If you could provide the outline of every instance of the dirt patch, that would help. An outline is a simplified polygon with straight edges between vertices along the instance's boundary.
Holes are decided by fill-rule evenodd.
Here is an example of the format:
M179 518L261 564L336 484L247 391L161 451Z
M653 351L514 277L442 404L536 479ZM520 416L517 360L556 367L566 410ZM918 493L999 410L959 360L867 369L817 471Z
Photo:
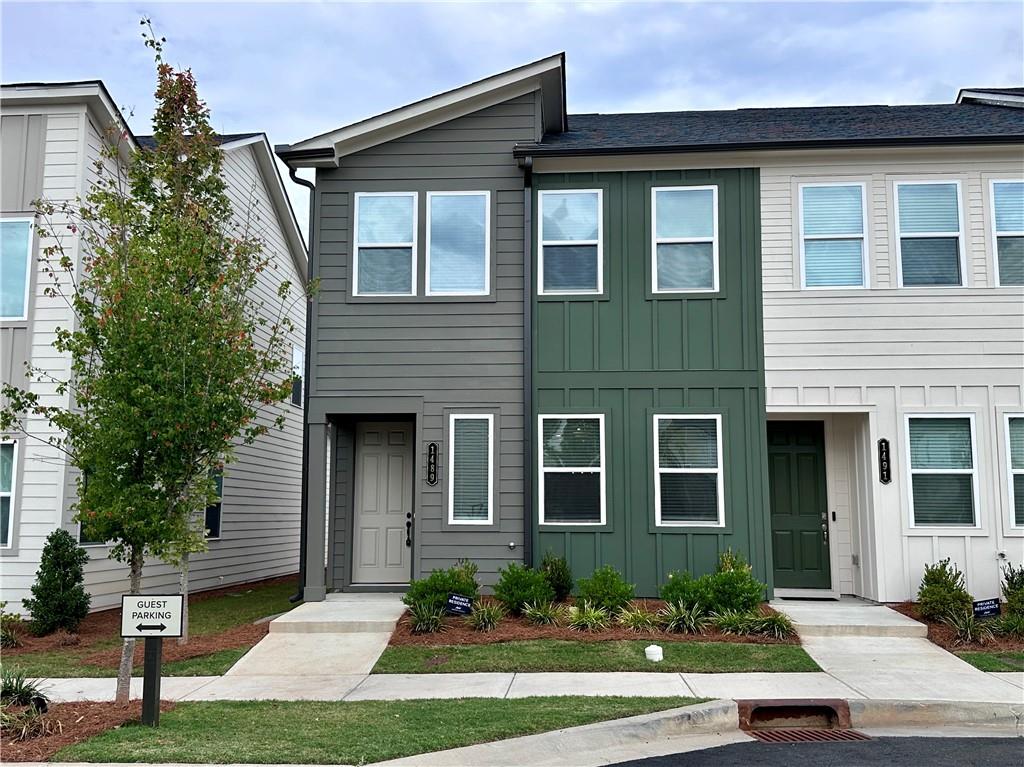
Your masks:
M1004 636L996 636L984 644L972 643L965 644L956 642L956 633L954 629L946 624L925 619L919 614L916 603L908 602L886 605L890 608L926 625L928 630L927 638L935 644L949 651L976 651L989 652L1012 651L1024 651L1024 639Z
M17 741L12 733L5 730L0 734L4 762L23 762L46 761L64 747L80 742L100 733L141 719L141 701L132 701L128 707L121 707L111 702L86 702L51 704L47 713L43 715L49 724L48 734ZM175 706L171 701L161 702L161 711L170 711Z
M633 640L657 637L659 641L678 642L719 642L769 644L800 644L797 636L782 641L758 636L740 636L723 633L711 628L701 635L670 633L661 630L651 633L637 633L616 625L597 632L582 632L559 626L537 626L520 617L505 616L491 632L480 632L472 629L463 617L449 617L444 619L444 631L436 633L416 635L412 633L408 614L400 619L390 641L391 645L438 646L449 645L469 645L545 639L593 642L623 640ZM662 600L636 600L633 604L655 613L666 605ZM761 606L762 613L769 614L776 612L766 604ZM484 597L486 603L490 598Z

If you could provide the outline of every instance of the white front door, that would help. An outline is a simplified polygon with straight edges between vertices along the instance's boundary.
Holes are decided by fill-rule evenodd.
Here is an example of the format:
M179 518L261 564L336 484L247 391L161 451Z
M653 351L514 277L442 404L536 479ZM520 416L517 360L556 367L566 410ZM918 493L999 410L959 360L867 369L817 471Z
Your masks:
M400 422L360 422L357 427L356 439L353 538L352 558L353 563L352 580L354 584L400 584L409 582L411 569L411 546L407 545L412 512L413 466L412 424Z

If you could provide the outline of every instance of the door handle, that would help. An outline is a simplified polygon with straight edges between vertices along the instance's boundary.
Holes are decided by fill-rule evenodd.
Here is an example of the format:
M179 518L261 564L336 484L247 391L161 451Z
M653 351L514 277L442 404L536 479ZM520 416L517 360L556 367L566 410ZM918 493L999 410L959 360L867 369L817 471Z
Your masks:
M406 515L407 519L406 524L407 537L406 538L406 546L411 548L412 544L411 536L412 524L412 516L411 512Z
M821 526L824 544L827 545L829 536L827 523L823 522Z

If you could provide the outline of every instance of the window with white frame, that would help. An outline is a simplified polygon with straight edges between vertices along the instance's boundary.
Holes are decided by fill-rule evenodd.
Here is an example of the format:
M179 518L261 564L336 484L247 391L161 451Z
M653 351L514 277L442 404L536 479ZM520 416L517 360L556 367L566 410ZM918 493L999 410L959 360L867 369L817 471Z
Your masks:
M293 345L292 350L292 383L291 402L294 406L301 407L303 403L304 373L305 364L304 353L304 348L297 345Z
M992 180L991 185L991 195L993 202L993 220L995 251L997 266L998 284L1004 286L1015 286L1024 285L1024 181L1016 180Z
M17 321L27 319L33 224L30 218L7 218L0 220L0 298L0 320Z
M962 265L962 232L960 210L960 184L955 181L909 182L896 184L896 225L900 265L901 285L908 287L935 286L958 286L963 284Z
M866 273L867 253L865 235L866 230L865 187L864 183L846 183L842 184L804 184L800 186L800 248L802 264L803 288L829 288L864 287L867 282Z
M540 476L539 499L541 524L587 525L604 524L606 517L604 443L604 415L541 415L540 420Z
M216 471L213 476L215 486L216 500L206 507L204 514L204 521L205 537L209 540L221 539L222 512L223 490L223 471Z
M11 547L13 540L13 533L15 493L15 481L17 466L17 444L13 442L1 442L0 447L0 547L5 548Z
M652 187L652 285L654 293L703 292L716 291L718 287L718 207L717 186L691 186L687 187Z
M1011 526L1018 528L1024 528L1024 414L1015 414L1006 416L1006 435L1008 448L1009 488L1011 506Z
M431 295L486 295L489 291L490 265L490 229L489 192L427 192L427 205L426 294Z
M450 524L492 524L493 518L493 414L451 414L449 420L448 484Z
M960 416L916 416L908 418L908 433L913 525L918 526L974 526L976 522L976 485L973 426L973 418Z
M559 190L538 192L538 201L540 226L539 267L539 293L544 294L600 294L603 288L602 217L602 190Z
M355 193L355 222L354 295L391 296L414 296L416 289L417 193L387 192L383 193Z
M721 415L655 415L654 420L655 491L655 523L659 526L724 526L724 494L722 460Z

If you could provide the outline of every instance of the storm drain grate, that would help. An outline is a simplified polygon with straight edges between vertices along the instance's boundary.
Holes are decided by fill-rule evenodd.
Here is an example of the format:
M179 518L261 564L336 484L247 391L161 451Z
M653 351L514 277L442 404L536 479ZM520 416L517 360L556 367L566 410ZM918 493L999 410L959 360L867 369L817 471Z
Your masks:
M781 729L748 730L747 734L763 742L776 743L819 742L854 741L870 740L870 737L858 731L847 729L779 728Z

